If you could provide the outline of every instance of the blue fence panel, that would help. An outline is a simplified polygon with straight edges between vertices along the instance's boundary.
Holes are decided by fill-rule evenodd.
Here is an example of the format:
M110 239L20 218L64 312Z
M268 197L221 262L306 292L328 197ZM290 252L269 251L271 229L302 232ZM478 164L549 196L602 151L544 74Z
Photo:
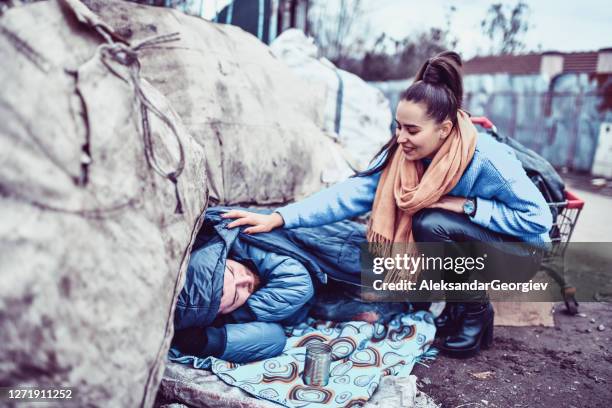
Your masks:
M464 107L475 116L486 116L494 122L500 132L514 138L543 156L558 168L565 167L580 171L590 171L597 146L600 123L612 120L612 113L610 109L600 110L603 99L596 80L587 74L563 74L550 81L548 77L537 75L520 75L497 74L493 75L469 75L464 78ZM412 81L372 82L390 101L394 111L401 93Z

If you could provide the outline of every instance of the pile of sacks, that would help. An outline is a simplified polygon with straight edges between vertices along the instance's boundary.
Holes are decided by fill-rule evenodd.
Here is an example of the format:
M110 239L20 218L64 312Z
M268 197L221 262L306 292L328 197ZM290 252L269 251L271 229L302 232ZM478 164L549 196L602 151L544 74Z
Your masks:
M324 108L323 127L326 132L336 138L343 148L346 158L355 170L362 171L366 169L373 157L391 136L390 130L392 119L389 101L380 90L364 81L358 76L338 68L326 58L320 57L317 45L299 29L289 29L276 38L270 46L271 51L295 73L310 84L312 88L325 97Z
M179 32L181 40L164 48L163 52L153 49L142 50L142 74L168 98L193 137L205 149L211 198L222 204L277 204L303 197L351 174L350 169L342 157L341 148L321 131L323 116L321 97L273 56L269 49L255 37L234 26L210 23L202 19L185 15L178 11L136 5L121 1L86 0L85 3L115 29L118 34L131 41L159 34Z
M117 0L49 0L11 9L0 17L0 82L4 85L0 97L0 210L3 214L0 241L0 382L5 386L30 384L39 388L74 387L73 400L81 406L152 406L172 334L172 315L195 233L208 204L277 204L305 196L351 174L339 147L322 130L324 117L320 98L252 36L235 27L218 25L168 9L147 7Z

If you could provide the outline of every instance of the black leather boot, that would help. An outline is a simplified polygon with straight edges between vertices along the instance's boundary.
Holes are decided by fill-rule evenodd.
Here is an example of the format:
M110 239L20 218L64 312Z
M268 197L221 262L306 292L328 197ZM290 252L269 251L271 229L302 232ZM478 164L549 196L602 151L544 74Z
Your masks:
M443 311L434 321L436 328L436 337L441 338L457 333L458 326L461 322L462 317L465 310L465 303L451 302L447 302Z
M493 341L493 330L494 312L492 306L488 300L480 302L469 302L456 304L455 307L462 305L464 309L462 316L458 319L457 332L446 337L442 345L439 346L440 350L446 355L453 358L466 358L474 356L479 352L481 348L486 349L492 345Z

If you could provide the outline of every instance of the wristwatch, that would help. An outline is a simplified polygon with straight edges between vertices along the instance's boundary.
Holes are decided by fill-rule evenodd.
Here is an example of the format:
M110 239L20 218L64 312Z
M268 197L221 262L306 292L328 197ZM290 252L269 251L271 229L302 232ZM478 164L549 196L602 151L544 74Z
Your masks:
M463 205L463 209L464 213L471 217L475 216L476 210L476 202L474 199L468 198Z

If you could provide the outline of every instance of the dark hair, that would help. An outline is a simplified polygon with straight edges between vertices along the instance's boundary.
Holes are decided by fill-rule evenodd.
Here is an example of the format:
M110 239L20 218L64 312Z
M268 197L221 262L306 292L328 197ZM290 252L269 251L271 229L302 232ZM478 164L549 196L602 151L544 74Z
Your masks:
M400 100L412 101L417 103L422 102L427 106L427 115L438 123L442 123L447 118L451 120L453 127L457 125L457 111L461 108L463 96L463 84L461 72L462 63L461 58L455 51L444 51L426 61L416 74L414 82L401 94ZM356 174L355 176L369 176L385 168L398 148L395 133L391 138L376 154L371 163L386 154L384 160L372 168Z

